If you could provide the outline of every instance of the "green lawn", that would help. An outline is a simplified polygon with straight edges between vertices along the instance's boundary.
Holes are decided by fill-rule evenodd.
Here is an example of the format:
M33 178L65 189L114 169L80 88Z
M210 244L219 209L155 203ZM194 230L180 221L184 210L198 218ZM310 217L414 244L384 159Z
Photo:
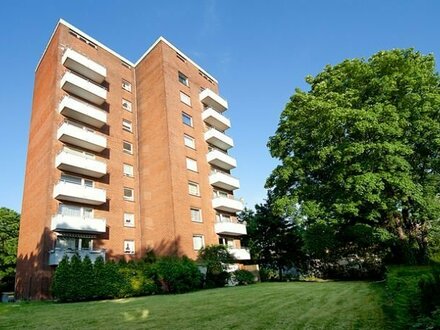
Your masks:
M237 287L207 290L181 295L166 295L93 302L64 304L34 302L30 303L0 304L0 328L14 329L19 328L34 329L88 329L92 328L107 329L235 329L384 329L385 319L381 306L381 284L362 282L331 282L317 283L291 282L289 283L264 283L243 287Z

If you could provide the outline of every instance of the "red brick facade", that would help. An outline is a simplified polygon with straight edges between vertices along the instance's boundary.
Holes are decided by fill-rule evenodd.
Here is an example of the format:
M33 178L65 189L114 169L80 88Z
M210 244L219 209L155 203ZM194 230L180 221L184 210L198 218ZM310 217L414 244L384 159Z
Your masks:
M193 235L203 235L205 245L218 244L219 238L215 231L216 213L212 205L213 188L208 181L212 166L207 162L208 144L203 137L207 127L202 119L203 105L199 100L201 88L218 92L218 86L214 80L162 38L136 65L132 64L63 21L60 21L36 70L20 231L16 283L16 291L19 298L44 299L49 297L49 288L54 265L49 265L49 256L54 250L58 236L64 236L81 245L92 239L92 250L105 250L105 259L139 258L149 249L153 249L156 253L186 255L194 259L198 256L193 244ZM101 152L83 151L94 154L93 159L105 163L108 173L98 178L55 168L55 160L59 152L70 145L57 137L58 128L66 120L73 120L58 112L60 102L68 93L61 88L60 82L67 69L61 61L66 49L71 49L106 68L108 73L101 85L107 89L107 97L103 105L94 105L107 113L107 123L100 128L92 127L77 120L77 124L107 139L107 147ZM106 219L106 231L101 233L73 232L52 230L52 217L58 213L62 203L85 210L93 209L93 217ZM86 205L80 202L54 197L54 186L59 182L62 173L82 178L82 183L94 181L93 187L104 189L106 193L106 202L99 205ZM195 222L191 220L190 208L201 209L203 222ZM200 196L193 196L188 193L188 181L199 184ZM186 168L186 157L197 161L197 173ZM124 213L134 214L134 227L124 225ZM184 146L184 134L195 139L195 149ZM124 241L134 241L134 254L126 254ZM134 200L130 201L124 199L124 188L133 188ZM182 122L182 112L192 116L192 128ZM184 104L180 99L180 91L191 97L191 106ZM133 176L123 175L124 164L133 166ZM123 142L132 143L133 153L123 152ZM188 78L189 87L178 80L179 71ZM129 112L121 106L124 99L132 103L132 108ZM123 119L131 123L132 131L123 130ZM123 81L131 84L131 92L122 88ZM233 235L235 247L240 248L239 236ZM74 144L73 149L82 149Z

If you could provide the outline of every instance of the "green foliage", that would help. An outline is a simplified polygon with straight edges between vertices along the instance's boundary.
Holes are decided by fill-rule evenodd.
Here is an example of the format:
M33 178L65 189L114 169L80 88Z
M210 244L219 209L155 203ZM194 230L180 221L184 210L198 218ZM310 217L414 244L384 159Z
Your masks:
M388 328L397 329L407 329L416 323L418 318L423 316L421 313L421 292L418 283L430 273L431 268L426 266L393 266L387 271L385 284L383 308L388 320L389 324Z
M278 215L274 212L274 206L272 202L272 197L270 194L264 204L255 205L255 212L246 209L239 215L240 221L246 223L247 227L247 236L243 239L243 243L249 247L253 259L266 268L277 269L279 279L282 280L284 268L299 267L303 263L304 257L301 248L303 244L300 227L296 224L292 217L286 217Z
M182 293L196 290L201 288L202 280L202 275L194 261L186 257L179 258L169 256L171 257L163 257L159 259L155 265L159 280L165 293Z
M66 256L56 268L52 284L52 295L61 302L109 298L118 298L148 295L161 292L160 285L166 293L181 293L195 290L201 287L202 276L194 262L186 257L165 257L157 259L154 263L148 263L142 260L137 262L131 261L127 263L123 259L116 263L114 261L104 262L103 257L98 257L94 264L86 256L82 261L79 256L75 255L69 260Z
M233 280L233 282L235 282L239 285L245 285L254 284L255 282L255 277L251 272L246 270L241 269L233 272L232 276Z
M430 55L425 56L411 49L405 50L380 51L367 60L360 59L346 60L335 66L328 66L315 77L306 78L311 88L307 92L297 89L282 113L277 131L270 139L268 145L272 156L278 158L281 162L268 179L266 185L274 196L275 209L281 214L298 213L297 219L307 227L321 221L333 228L364 224L385 230L397 239L391 250L395 260L412 256L416 262L426 261L428 254L428 222L440 218L440 164L438 153L440 146L440 119L438 112L440 105L440 79L435 68L434 57Z
M432 271L421 278L418 284L420 291L420 303L421 313L428 315L440 307L440 267L436 266Z
M235 259L229 252L226 246L222 245L211 245L203 248L199 252L198 260L207 268L205 280L205 286L209 288L225 286L228 282L230 278L230 274L227 270L228 263L229 264L235 263Z
M69 301L72 296L71 288L73 281L71 276L72 274L69 260L67 256L65 256L58 265L53 277L52 286L52 295L61 301Z
M151 278L151 272L145 269L148 268L141 262L137 263L133 262L125 263L119 265L119 270L121 286L119 288L118 297L123 297L140 296L152 294L156 293L158 289L153 278ZM153 266L149 265L150 269Z
M70 276L68 277L69 291L72 301L78 300L79 301L85 300L87 294L84 289L84 285L86 281L90 281L90 278L84 278L82 275L83 266L82 268L82 261L79 255L75 254L70 258Z
M16 261L18 241L19 228L20 214L10 209L1 206L0 211L0 291L13 291L14 285Z

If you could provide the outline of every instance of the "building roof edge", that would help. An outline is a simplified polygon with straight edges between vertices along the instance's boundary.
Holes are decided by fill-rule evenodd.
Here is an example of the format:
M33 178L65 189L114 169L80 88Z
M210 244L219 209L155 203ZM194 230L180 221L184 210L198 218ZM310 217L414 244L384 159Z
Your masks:
M161 41L168 45L171 48L185 58L185 59L196 67L205 74L211 79L217 83L219 82L214 78L214 77L192 60L180 50L165 38L162 36L160 36L145 52L134 65L137 66Z
M56 25L50 38L44 50L42 55L39 60L35 69L35 71L37 71L46 52L52 40L59 25L61 24L65 26L83 36L88 39L94 43L98 46L104 49L128 64L129 64L134 67L134 63L119 54L103 44L83 31L64 20L64 19L60 18Z

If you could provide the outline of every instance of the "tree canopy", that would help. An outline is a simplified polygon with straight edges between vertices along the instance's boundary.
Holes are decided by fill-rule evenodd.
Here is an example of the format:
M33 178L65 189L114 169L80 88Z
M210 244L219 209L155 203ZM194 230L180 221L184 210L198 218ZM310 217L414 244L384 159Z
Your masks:
M396 238L395 255L412 254L412 258L420 261L425 258L428 250L428 227L438 223L440 211L439 195L440 191L440 81L433 55L424 55L411 49L401 50L397 49L377 53L367 60L361 59L346 60L334 66L329 65L315 77L307 77L306 81L310 86L309 92L297 89L282 113L277 131L270 139L268 145L272 156L280 160L280 165L273 171L266 184L275 199L274 203L278 212L297 212L298 220L310 229L316 224L328 224L340 232L357 224L362 224L382 231L379 235L384 235L388 241L391 234Z
M15 273L18 239L20 215L16 212L10 209L1 206L0 211L0 289L5 290L12 290L14 286Z

